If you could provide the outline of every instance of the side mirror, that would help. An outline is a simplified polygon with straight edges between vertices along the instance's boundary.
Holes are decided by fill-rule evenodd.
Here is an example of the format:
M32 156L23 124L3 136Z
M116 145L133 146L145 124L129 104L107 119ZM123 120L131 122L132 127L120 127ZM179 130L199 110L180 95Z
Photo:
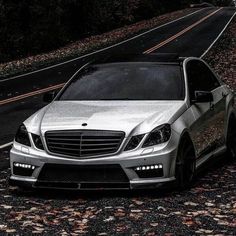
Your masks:
M213 102L213 94L211 92L207 91L195 91L195 101L194 99L193 103L202 103Z
M43 101L46 103L51 103L54 99L56 96L58 92L54 91L50 91L50 92L45 93L43 97Z

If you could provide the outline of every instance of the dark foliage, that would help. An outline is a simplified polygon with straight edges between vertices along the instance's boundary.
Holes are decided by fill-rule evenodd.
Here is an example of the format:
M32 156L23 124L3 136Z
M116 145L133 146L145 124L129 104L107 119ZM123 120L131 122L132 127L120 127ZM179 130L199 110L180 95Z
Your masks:
M83 38L87 36L102 33L121 26L132 23L136 21L153 17L163 13L185 7L192 1L188 0L177 0L173 1L159 0L20 0L0 0L0 62L3 62L51 50L59 47L71 41Z

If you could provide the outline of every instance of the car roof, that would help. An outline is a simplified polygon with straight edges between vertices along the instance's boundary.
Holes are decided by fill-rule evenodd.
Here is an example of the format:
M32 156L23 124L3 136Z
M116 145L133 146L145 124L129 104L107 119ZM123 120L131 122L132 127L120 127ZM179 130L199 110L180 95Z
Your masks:
M151 54L127 54L113 55L106 57L105 58L93 61L92 64L97 64L95 65L102 64L106 64L121 63L125 63L148 62L162 64L175 64L180 65L183 61L185 59L178 56L180 55L172 53L167 54L161 53L153 53Z

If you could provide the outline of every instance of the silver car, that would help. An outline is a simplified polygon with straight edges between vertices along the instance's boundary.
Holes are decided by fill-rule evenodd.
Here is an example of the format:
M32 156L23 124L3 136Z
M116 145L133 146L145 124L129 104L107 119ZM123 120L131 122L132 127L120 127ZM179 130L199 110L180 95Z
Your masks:
M10 155L11 173L10 184L22 187L72 189L125 189L154 188L172 182L181 189L189 187L197 169L210 158L215 158L218 154L228 151L227 157L234 157L236 152L236 115L234 107L234 95L226 85L220 80L203 60L196 58L183 58L167 55L163 56L154 54L141 56L118 58L104 62L90 64L83 67L75 74L58 94L52 92L45 95L45 101L52 102L37 112L25 121L18 129Z

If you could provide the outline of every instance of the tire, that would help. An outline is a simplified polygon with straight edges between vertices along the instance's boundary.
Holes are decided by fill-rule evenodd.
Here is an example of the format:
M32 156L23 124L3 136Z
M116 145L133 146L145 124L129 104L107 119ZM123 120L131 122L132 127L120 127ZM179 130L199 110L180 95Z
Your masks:
M193 145L191 142L192 141L184 140L180 145L178 152L178 154L176 160L176 167L175 171L176 185L179 190L184 190L190 188L195 175L196 165L196 160L195 153Z
M233 117L232 117L229 122L227 134L227 137L226 142L227 150L226 154L228 159L231 160L236 160L236 119Z

